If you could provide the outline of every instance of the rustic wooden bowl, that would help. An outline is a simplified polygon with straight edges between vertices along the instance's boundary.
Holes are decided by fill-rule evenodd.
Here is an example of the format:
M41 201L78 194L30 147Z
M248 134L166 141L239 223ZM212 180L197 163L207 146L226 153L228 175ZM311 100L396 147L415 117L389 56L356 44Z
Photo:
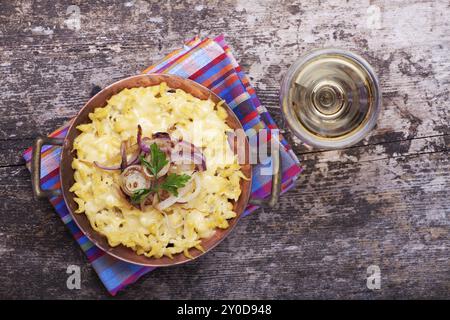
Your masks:
M74 194L68 191L74 183L74 171L71 166L74 155L72 151L74 139L81 133L76 129L78 125L91 122L88 116L95 108L106 106L107 100L125 88L147 87L157 85L163 82L167 83L168 87L175 89L181 89L202 100L211 99L216 103L222 100L210 90L196 82L173 75L151 74L130 77L116 82L102 90L89 100L73 120L63 141L45 138L38 138L35 145L35 152L39 151L42 144L62 144L60 171L61 188L64 199L72 217L84 234L97 246L109 254L121 260L128 262L145 266L154 267L170 266L184 263L192 260L181 253L176 255L171 259L167 257L157 258L149 258L142 255L137 255L135 251L122 245L111 247L104 236L94 230L85 214L74 214L78 207L74 200ZM234 210L238 215L229 221L230 226L226 229L217 229L213 236L202 240L201 244L205 251L204 253L194 248L189 250L192 257L196 258L209 251L227 236L235 226L247 206L251 192L251 177L252 173L251 166L248 162L249 147L247 139L244 145L239 147L245 148L245 153L234 150L237 155L246 154L245 159L240 159L243 174L250 178L246 180L241 179L240 186L242 191L238 200L234 202ZM225 103L221 105L226 109L228 116L226 123L233 129L243 129L241 124L229 106ZM38 182L34 181L35 194L39 197L46 196L52 196L56 194L53 190L49 191L41 190ZM40 164L32 168L39 174Z

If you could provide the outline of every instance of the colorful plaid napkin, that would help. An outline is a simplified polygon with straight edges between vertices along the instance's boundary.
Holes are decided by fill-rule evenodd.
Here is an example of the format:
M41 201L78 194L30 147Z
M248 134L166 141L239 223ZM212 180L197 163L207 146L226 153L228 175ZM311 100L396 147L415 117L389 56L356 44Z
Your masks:
M260 103L253 88L233 56L223 36L212 39L207 38L203 40L196 38L189 41L181 48L168 55L159 62L146 69L143 73L168 73L191 79L209 88L227 102L240 120L248 135L254 134L254 130L248 129L277 129L276 125L267 111ZM94 245L80 230L71 217L62 197L58 196L49 199L63 221L68 227L83 250L109 292L113 295L138 279L143 275L154 269L124 262L109 255ZM42 155L41 183L44 189L51 189L60 188L59 173L59 165L61 149L57 147L43 146ZM282 177L282 192L286 191L292 187L294 181L301 171L298 160L282 136L280 140L281 145ZM271 186L271 176L260 174L260 164L253 167L252 197L259 198L265 198L270 194ZM70 122L48 136L64 138L67 132ZM23 155L28 167L31 159L31 147ZM256 206L249 206L243 215L246 215L255 210Z

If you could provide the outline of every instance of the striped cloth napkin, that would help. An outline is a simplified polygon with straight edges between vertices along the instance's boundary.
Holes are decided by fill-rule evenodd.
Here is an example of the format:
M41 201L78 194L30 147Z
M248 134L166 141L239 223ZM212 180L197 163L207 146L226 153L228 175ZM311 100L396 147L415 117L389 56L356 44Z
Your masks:
M276 125L267 111L260 103L253 88L233 56L222 35L214 39L208 38L201 40L197 37L189 41L181 48L169 54L158 63L147 68L143 73L169 73L193 80L209 88L227 102L240 120L244 128L248 134L254 134L254 130L248 129L277 129ZM92 243L80 230L71 217L62 197L58 196L49 199L60 217L67 226L79 244L110 294L114 295L119 291L154 269L124 262L107 254ZM46 189L60 188L59 173L59 164L61 151L60 147L43 146L42 153L41 185ZM280 142L282 146L281 150L282 172L282 192L286 191L292 187L294 181L301 172L298 159L292 151L286 141L281 137ZM265 198L270 194L271 186L271 176L260 174L260 164L253 167L252 197L259 198ZM53 132L49 136L62 138L66 135L70 121L69 123ZM23 155L28 167L31 159L31 147ZM243 215L246 215L255 210L256 206L249 206Z

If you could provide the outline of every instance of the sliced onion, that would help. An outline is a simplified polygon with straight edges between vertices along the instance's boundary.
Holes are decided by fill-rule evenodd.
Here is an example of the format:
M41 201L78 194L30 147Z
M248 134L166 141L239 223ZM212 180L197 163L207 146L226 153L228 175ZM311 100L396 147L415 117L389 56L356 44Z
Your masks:
M128 167L122 172L121 177L122 181L121 186L123 192L130 196L137 190L151 187L150 186L150 181L143 172L141 165L133 165Z
M206 163L207 162L203 161L201 167L199 165L197 168L198 171L206 171L207 167L206 168Z
M153 139L157 139L170 140L171 138L169 133L165 132L157 132L152 135Z
M140 147L143 152L148 153L150 152L150 145L152 144L148 143L152 140L150 138L146 137L145 137L141 139L139 143Z
M205 158L201 150L197 147L191 143L183 140L178 142L175 147L172 153L171 158L174 163L178 163L182 164L193 163L195 164L198 171L206 171L206 163Z
M135 164L139 162L139 155L141 154L141 150L139 144L136 143L136 144L131 145L127 150L128 154L127 155L127 166L129 166Z
M138 146L138 150L129 157L126 154L126 150L124 141L121 145L121 164L119 165L109 166L101 164L97 161L93 161L93 164L99 168L105 170L123 170L128 166L130 166L138 163L139 159L140 151Z
M120 170L121 168L121 166L120 165L110 166L103 165L97 162L98 161L93 161L93 164L97 167L103 170Z
M193 156L189 153L187 152L177 151L179 152L175 151L171 153L171 161L176 164L178 165L181 164L193 164L194 162Z
M159 132L154 134L152 139L145 137L141 139L140 146L141 150L145 152L145 153L149 153L151 149L150 150L150 146L154 143L156 143L161 150L166 153L170 153L170 152L173 147L173 142L170 138L170 134L166 133Z
M177 147L180 147L185 150L189 150L192 153L197 153L202 154L201 150L193 144L184 140L182 140L177 143Z
M155 208L160 211L162 211L166 209L176 203L182 197L183 197L188 190L188 189L183 187L179 189L178 196L171 195L166 199L156 204Z
M139 158L140 152L137 152L133 154L130 158L129 160L128 158L128 165L133 165L138 163L139 162Z
M171 151L174 147L174 143L171 139L170 135L168 133L164 132L158 132L154 134L153 135L153 142L157 144L160 149L167 154L170 155Z
M162 211L166 209L171 206L177 202L180 196L173 196L173 195L158 203L155 207L157 210Z
M185 194L183 196L179 196L179 199L176 201L179 203L186 203L192 200L198 196L201 190L200 178L199 178L198 174L194 174L192 179L191 177L191 183L184 187L180 189L180 193L181 193ZM195 188L193 192L189 194L188 195L186 191L190 189L186 187L191 187L192 182L196 183L195 184ZM186 188L187 189L183 193L182 189Z
M187 185L183 187L178 190L178 196L173 196L173 195L161 202L157 203L154 207L160 211L164 210L176 203L185 203L192 200L200 194L201 188L200 180L197 174L194 174L190 181ZM193 192L189 194L187 194L190 190L194 181L195 183L195 188Z
M178 164L175 166L171 166L170 171L171 172L179 174L185 174L192 175L196 170L194 164L190 163L180 163L182 164Z

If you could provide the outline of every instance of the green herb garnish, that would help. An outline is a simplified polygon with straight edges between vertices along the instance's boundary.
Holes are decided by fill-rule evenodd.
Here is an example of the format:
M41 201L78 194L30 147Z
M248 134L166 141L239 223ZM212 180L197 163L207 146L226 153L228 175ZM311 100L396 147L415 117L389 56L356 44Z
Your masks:
M153 143L150 147L150 155L151 157L150 162L146 160L142 154L140 157L141 165L147 167L156 179L157 175L162 168L167 165L169 161L166 159L166 155L159 147L156 143Z
M149 193L164 190L174 195L174 196L178 196L178 189L184 187L191 177L185 174L179 175L180 174L171 173L165 177L163 181L154 185L150 188L145 188L134 191L131 197L131 201L134 203L140 203ZM153 143L150 148L151 156L150 161L146 160L142 154L140 157L140 161L142 166L148 168L155 178L155 183L156 181L157 175L162 168L167 165L168 161L164 152L160 149L156 143Z
M140 203L144 197L146 197L152 190L151 188L147 189L146 188L142 188L134 191L131 197L131 201L134 203Z
M180 175L172 173L168 175L164 181L159 185L158 184L159 189L164 190L165 190L176 196L178 196L178 189L184 187L191 177L188 175L184 174Z

